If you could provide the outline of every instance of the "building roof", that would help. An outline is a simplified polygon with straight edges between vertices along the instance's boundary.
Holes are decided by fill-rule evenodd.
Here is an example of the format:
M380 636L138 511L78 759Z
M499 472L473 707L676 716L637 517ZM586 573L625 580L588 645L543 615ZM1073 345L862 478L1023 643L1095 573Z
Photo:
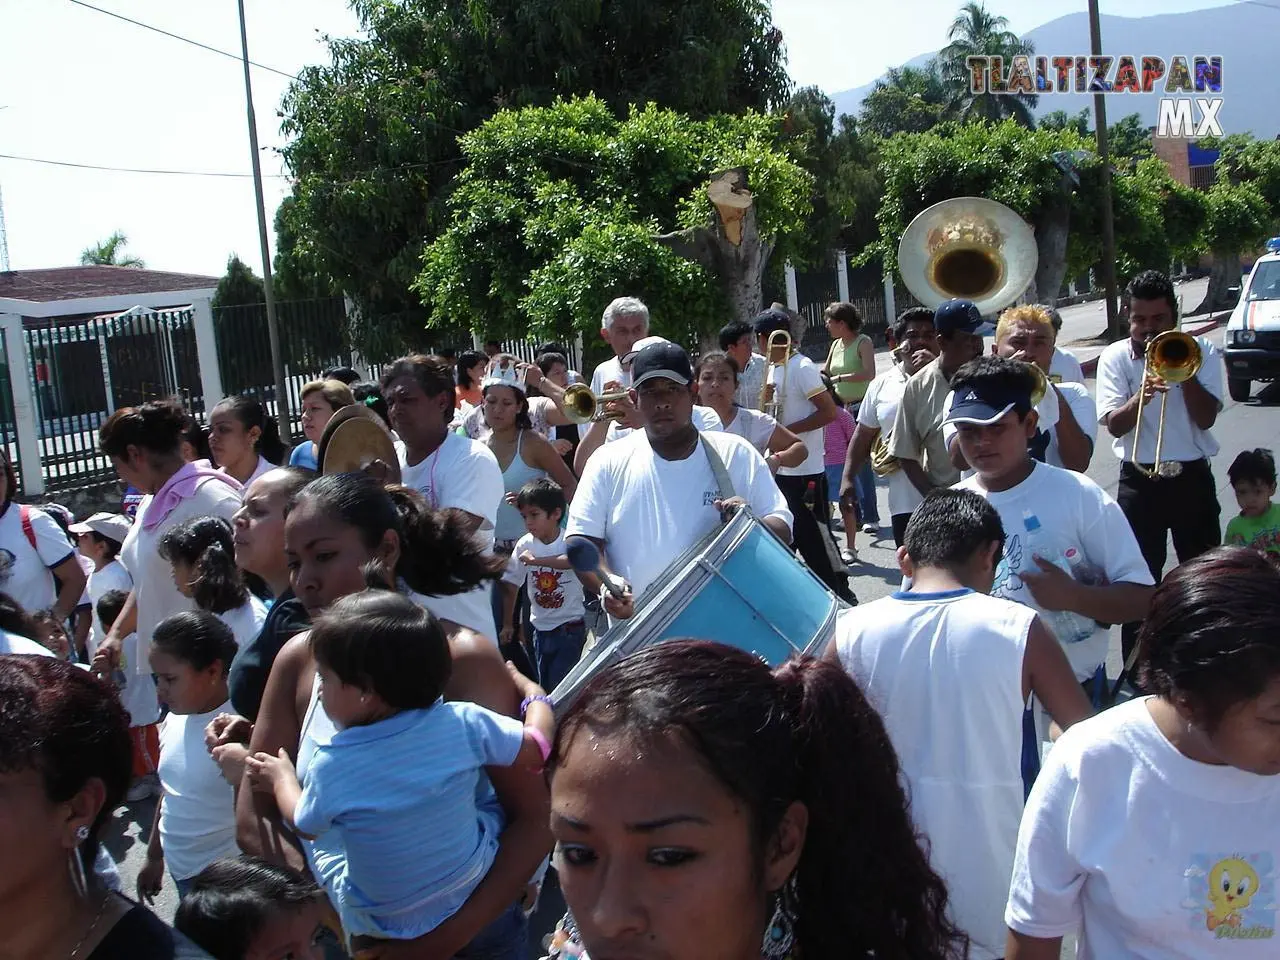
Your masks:
M94 265L0 272L0 299L22 300L41 303L51 303L59 301L213 288L219 283L216 277L142 269L131 267Z

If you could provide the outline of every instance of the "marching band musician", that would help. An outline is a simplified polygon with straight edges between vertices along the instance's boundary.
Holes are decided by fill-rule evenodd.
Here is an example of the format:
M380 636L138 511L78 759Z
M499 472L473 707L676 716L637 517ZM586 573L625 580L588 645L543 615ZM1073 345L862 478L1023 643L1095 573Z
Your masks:
M1025 305L1006 309L998 319L992 355L1031 363L1047 374L1045 395L1037 404L1037 433L1028 441L1028 449L1033 459L1080 473L1087 470L1092 455L1096 433L1096 410L1093 399L1082 382L1054 382L1052 368L1055 336L1051 320L1041 306ZM956 441L956 427L947 424L944 433L953 464L962 470L965 480L973 473Z
M944 438L943 420L950 389L950 381L958 369L981 352L981 336L990 325L985 324L975 304L969 300L953 299L941 303L934 312L934 327L938 338L939 352L937 358L912 375L906 384L893 423L888 452L898 459L901 469L922 496L934 488L951 486L960 480L960 470L951 461Z
M756 352L757 339L751 324L741 320L734 320L722 327L718 337L721 350L734 360L739 370L735 399L736 405L749 409L759 409L761 395L768 367L765 357Z
M620 577L627 583L621 599L605 591L602 597L607 612L616 619L629 619L635 612L634 600L682 553L718 525L726 508L746 503L761 522L786 542L791 540L792 514L761 455L744 439L719 431L701 432L694 423L693 371L688 353L677 345L663 341L643 347L631 363L631 399L644 421L644 428L601 448L585 467L568 515L566 537L580 536L591 540L601 550L601 566L607 575ZM600 594L603 584L595 574L579 574L588 593Z
M1100 355L1097 371L1097 418L1113 438L1112 447L1121 464L1117 498L1157 584L1163 575L1170 532L1180 564L1221 543L1220 506L1210 461L1220 448L1211 431L1223 404L1224 372L1219 352L1204 338L1195 338L1204 358L1197 375L1180 384L1169 384L1145 368L1147 343L1158 334L1177 328L1178 304L1172 281L1162 272L1147 269L1133 278L1123 294L1129 322L1129 339L1109 345ZM1137 463L1153 471L1162 404L1160 394L1167 393L1160 461L1177 463L1173 476L1148 476L1134 464L1133 435L1137 425L1138 397L1145 394ZM1125 624L1121 641L1126 662L1136 642L1139 623Z
M1054 382L1079 383L1083 384L1085 379L1081 363L1073 353L1057 345L1056 341L1060 336L1063 324L1062 317L1056 308L1048 304L1035 304L1039 309L1043 310L1049 319L1054 331L1055 344L1050 365L1048 369L1051 378L1056 378Z
M791 331L791 315L776 306L758 314L753 324L760 349L770 363L765 383L773 386L775 401L781 404L777 421L805 442L809 456L797 467L781 467L777 473L777 482L793 515L796 548L810 569L839 596L850 602L856 602L848 585L848 573L841 560L828 524L829 500L825 472L825 445L823 428L838 417L836 403L823 383L818 365L798 351L792 352L783 364L775 363L777 358L767 355L770 334Z
M894 366L871 382L859 408L854 436L849 446L839 493L842 504L856 501L854 478L870 456L877 439L882 438L887 442L908 379L938 356L938 345L933 311L923 307L914 307L903 311L889 333ZM895 546L902 546L907 522L922 496L903 470L897 469L888 476L888 500Z

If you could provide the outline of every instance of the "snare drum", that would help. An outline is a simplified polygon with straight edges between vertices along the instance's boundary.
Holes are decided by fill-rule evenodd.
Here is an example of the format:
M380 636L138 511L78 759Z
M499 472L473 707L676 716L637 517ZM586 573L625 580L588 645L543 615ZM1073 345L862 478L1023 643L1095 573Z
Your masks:
M670 639L691 638L715 641L755 653L775 667L796 654L820 655L834 631L837 614L849 605L835 596L768 528L759 523L747 509L739 509L729 522L717 528L673 563L637 600L635 616L612 627L553 691L552 698L558 710L565 708L595 674L638 650Z

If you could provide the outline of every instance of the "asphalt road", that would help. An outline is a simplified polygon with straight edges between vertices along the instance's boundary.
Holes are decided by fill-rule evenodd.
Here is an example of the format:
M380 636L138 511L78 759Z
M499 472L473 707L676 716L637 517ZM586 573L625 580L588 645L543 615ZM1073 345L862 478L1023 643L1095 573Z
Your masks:
M1240 405L1228 399L1214 429L1222 450L1213 462L1224 523L1238 511L1225 471L1239 450L1261 446L1280 449L1280 416L1274 408L1280 406L1280 386L1255 387L1254 398ZM879 492L881 518L885 525L879 538L859 533L855 538L859 560L852 568L851 586L859 600L864 603L891 593L901 582L888 523L887 494L883 485ZM106 845L119 865L126 892L132 892L135 878L145 859L145 843L154 809L154 800L119 808L112 827L106 831ZM1095 336L1106 324L1096 304L1085 304L1065 310L1063 342ZM1119 472L1117 460L1105 439L1095 451L1088 474L1114 496ZM553 884L544 894L544 902L533 919L531 957L540 956L535 944L553 926L561 911L561 902ZM154 908L164 919L171 919L178 898L168 877ZM1119 672L1119 628L1114 629L1108 672L1113 678ZM1187 303L1197 303L1203 289L1186 293ZM1222 341L1221 328L1207 335L1220 346ZM888 354L878 355L878 366L888 365ZM1084 360L1090 352L1082 349L1079 353ZM1170 564L1177 562L1170 547Z

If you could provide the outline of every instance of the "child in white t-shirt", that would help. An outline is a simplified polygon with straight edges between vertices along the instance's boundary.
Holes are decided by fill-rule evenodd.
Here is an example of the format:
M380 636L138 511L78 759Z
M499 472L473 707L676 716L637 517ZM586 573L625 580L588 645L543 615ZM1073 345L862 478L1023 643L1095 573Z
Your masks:
M1280 864L1280 599L1280 571L1259 552L1244 548L1221 546L1176 567L1156 590L1139 638L1140 680L1154 696L1132 700L1073 727L1058 741L1028 798L1019 835L1006 917L1010 932L1005 957L1016 960L1059 957L1063 935L1077 932L1077 957L1197 960L1276 957L1280 952L1277 936L1277 868Z
M97 613L97 605L106 593L117 590L127 593L133 588L132 578L117 558L131 526L130 521L122 515L98 512L81 523L73 524L68 530L77 537L77 545L80 555L92 563L93 568L88 577L86 591L93 610L91 627L88 639L88 661L92 662L98 645L107 634Z
M583 589L568 560L561 522L567 506L562 488L551 479L541 478L525 484L517 494L516 503L528 531L515 545L503 580L504 618L501 640L507 644L515 635L514 615L519 585L524 585L529 599L535 661L539 683L547 690L554 690L580 658L586 635Z
M205 516L190 520L172 529L164 535L159 544L160 555L172 565L174 583L181 594L192 599L199 608L214 614L230 627L238 646L244 646L256 638L266 620L267 610L265 604L250 592L236 563L232 527L226 520L215 516Z

